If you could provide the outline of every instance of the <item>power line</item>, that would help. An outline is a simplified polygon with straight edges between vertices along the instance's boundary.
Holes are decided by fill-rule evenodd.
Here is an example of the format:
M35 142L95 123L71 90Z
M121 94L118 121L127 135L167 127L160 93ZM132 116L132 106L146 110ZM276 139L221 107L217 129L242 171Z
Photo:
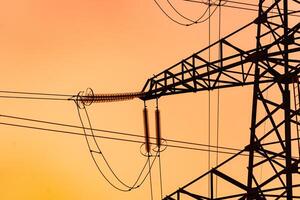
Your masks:
M140 144L144 144L144 141L135 140L131 139L118 138L114 137L103 136L97 135L78 133L80 132L69 131L54 129L40 127L24 125L19 124L11 123L0 122L0 125L12 126L13 127L25 128L29 129L47 131L52 132L63 133L72 135L83 136L93 137L98 138L112 140L126 142L136 143ZM169 147L187 150L201 151L206 152L211 151L209 152L217 153L217 151L211 149L211 150L200 148L183 146L170 144L161 144L161 146ZM230 155L236 155L236 153L235 152L223 151L218 151L218 153ZM238 155L248 157L247 153L244 154L242 153ZM263 156L257 155L254 157L260 158L264 158ZM238 153L245 150L238 149ZM300 138L294 138L291 140L296 140L300 139ZM154 141L149 143L155 145Z
M177 14L183 18L189 21L194 23L195 21L185 16L175 8L175 6L169 1L171 0L167 0L168 3ZM204 14L206 13L205 11Z
M219 6L230 8L242 10L258 12L257 8L258 6L254 4L242 2L233 1L229 0L223 0L224 4L221 4L222 0L219 0L219 3L216 3L217 0L215 2L211 3L210 1L208 2L201 1L197 0L181 0L186 2L197 3L207 5L207 7L203 14L197 19L193 20L188 17L184 15L177 9L175 7L170 1L171 0L167 0L168 3L171 7L179 16L188 21L190 21L188 23L184 23L179 21L175 19L166 11L163 8L158 2L157 0L154 0L155 3L164 14L164 15L172 21L178 24L179 25L186 26L190 26L196 24L205 22L214 14L217 9L217 7L221 7ZM211 12L209 13L207 18L203 19L203 18L206 14L210 8L211 6L215 6L215 9ZM290 12L291 16L295 16L300 17L300 16L291 13L297 13L297 11L290 10ZM271 11L270 12L270 13L277 14L279 13ZM238 4L236 5L228 5L228 3L234 4ZM267 8L267 6L264 7ZM247 6L249 7L244 7Z
M209 9L207 5L207 7L203 13L203 14L198 17L198 19L194 20L191 19L187 17L180 12L179 11L179 10L175 8L175 6L169 1L171 0L167 0L168 3L171 7L178 15L187 20L191 22L193 23L191 24L197 23L197 21L199 21L205 16Z
M9 99L20 99L35 100L47 100L62 101L68 101L71 99L67 98L63 98L47 97L37 97L27 96L29 97L23 96L6 96L0 95L0 98Z
M211 145L210 146L205 144L190 142L183 141L171 139L164 139L168 142L182 144L180 145L166 144L162 144L163 146L184 149L188 150L205 151L210 151L207 149L193 147L183 146L182 145L188 145L207 147L217 148L217 146ZM11 126L15 127L46 131L52 132L63 133L72 135L85 136L85 134L80 133L78 132L70 131L55 129L41 127L24 125L20 124L1 122L0 123L2 125ZM12 118L13 119L24 120L34 122L44 123L52 125L56 125L73 128L78 128L82 129L82 127L74 125L60 123L34 119L14 116L1 114L0 117ZM95 138L99 138L118 141L136 143L142 144L145 142L143 141L124 138L119 138L106 136L94 135ZM132 136L140 138L144 138L144 136L122 132L100 129L92 128L94 129L86 128L84 129L89 130L90 130L109 133L126 136ZM222 149L232 151L241 151L241 149L235 148L226 147L222 146L218 146L219 149ZM218 151L210 149L211 152L216 152L224 154L234 154L234 153L226 151ZM89 134L87 134L88 137L93 137L93 135ZM265 145L269 145L274 143L266 143L268 144L263 144ZM291 140L297 140L300 138L295 138ZM157 139L154 137L149 137L152 139ZM150 142L151 144L155 144L154 142ZM245 156L247 156L246 153Z
M37 130L47 131L52 132L63 133L72 135L85 136L85 134L77 132L72 131L68 131L56 129L47 128L32 126L18 124L12 123L0 122L0 125L12 126L15 127L32 129ZM103 136L97 135L86 134L86 136L91 137L113 140L127 142L142 144L144 144L144 141L135 140L131 139L118 138L114 137ZM182 146L178 145L166 144L160 144L163 146L177 148L188 150L203 151L207 152L208 151L207 149L192 147ZM225 154L229 154L233 155L236 153L225 151L217 151L220 153ZM217 152L214 150L209 150L212 152ZM244 156L249 156L246 154L244 154ZM156 144L152 142L151 142L151 144Z
M67 100L71 99L74 95L65 94L49 93L34 92L16 91L4 90L0 90L1 96L0 94L0 98L9 99L19 99L38 100L59 100L57 101L63 100Z
M29 118L22 117L9 115L0 114L0 117L15 119L20 120L28 121L32 122L43 123L51 125L55 125L60 126L72 128L82 129L82 127L80 126L62 123L54 122L50 121L40 120ZM136 134L132 134L132 133L116 131L102 129L96 128L91 129L94 131L100 132L104 132L118 135L127 136L133 137L144 138L144 136ZM209 145L205 144L184 141L172 139L164 139L168 142L171 142L189 145L198 146L209 147ZM236 148L232 148L223 146L217 147L225 150L240 151L240 149ZM214 148L218 148L216 147L218 146L210 145L210 147ZM156 140L156 137L150 137L150 139ZM90 130L90 128L85 128L88 130Z
M179 25L186 26L190 26L196 24L202 23L207 21L215 12L217 9L217 7L213 10L209 16L203 19L203 18L208 10L208 7L206 10L203 15L202 15L197 19L189 23L184 23L180 22L169 15L162 7L157 1L158 0L154 0L155 3L164 14L164 15L172 21L178 24Z
M15 94L31 95L35 95L50 96L63 96L67 97L72 96L74 95L63 94L51 93L47 93L33 92L17 91L1 90L0 89L0 93Z
M120 179L110 165L107 160L102 151L99 147L97 142L96 142L91 123L88 113L85 107L83 107L86 115L93 139L95 140L96 145L99 152L95 152L99 154L100 154L105 162L106 165L114 176L119 182L120 183L128 189L122 189L111 182L101 169L93 153L94 153L89 142L88 137L81 114L80 113L80 109L76 104L76 106L78 113L79 118L81 123L85 138L92 158L98 170L105 180L114 188L120 191L127 192L131 191L132 189L136 189L142 185L146 179L149 174L149 171L146 175L142 180L142 181L139 185L138 183L146 167L147 163L149 164L149 170L151 170L156 159L157 155L154 158L152 163L150 163L150 161L149 156L146 162L142 168L136 180L132 186L130 186L122 181Z
M231 8L243 10L254 11L258 11L257 9L249 8L239 6L223 5L223 4L220 6ZM181 0L187 2L188 2L201 4L215 6L219 6L219 5L214 3L210 4L206 2L195 0ZM227 1L225 2L232 3L232 1L231 1Z
M250 6L258 8L258 5L257 4L253 4L244 2L240 2L231 0L225 0L230 3L243 5ZM262 5L262 8L264 8L268 9L270 7ZM290 12L296 12L293 10L287 10ZM283 9L279 9L282 10L283 12Z
M161 11L162 12L166 15L164 16L167 16L169 19L177 24L184 26L189 26L193 24L194 23L185 23L179 22L179 21L172 18L161 6L157 1L158 0L154 0L155 4L158 6Z
M222 4L221 6L229 8L237 9L241 10L252 11L258 12L258 9L246 7L232 5L228 5L228 3L237 4L247 6L258 7L257 5L243 2L239 2L235 1L226 0L227 4ZM210 5L206 2L205 2L197 0L182 0L182 1L194 3L201 4ZM297 13L300 11L289 10L291 16L298 17L300 17L300 15L296 15L293 13ZM217 7L220 5L213 3L212 2L211 6L215 6ZM278 14L278 12L272 11L268 12L274 14ZM269 8L266 6L264 6L264 8Z

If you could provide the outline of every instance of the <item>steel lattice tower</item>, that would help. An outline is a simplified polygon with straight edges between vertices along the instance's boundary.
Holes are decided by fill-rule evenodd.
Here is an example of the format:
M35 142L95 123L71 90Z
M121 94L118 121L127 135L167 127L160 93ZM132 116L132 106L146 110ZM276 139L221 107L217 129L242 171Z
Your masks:
M299 119L300 110L299 77L300 63L299 56L300 45L299 41L300 37L300 24L298 19L292 21L291 18L299 13L300 0L259 0L259 6L258 17L252 22L217 42L183 60L148 80L142 91L147 93L142 99L146 100L153 99L168 95L242 86L253 85L252 115L250 130L250 143L240 152L166 197L165 199L272 199L291 199L300 198L299 149ZM242 182L234 178L230 174L222 172L222 167L233 160L239 155L248 152L248 166L244 169L247 176L247 182ZM253 48L249 50L244 50L231 41L239 32L256 25L256 41ZM213 180L216 176L237 188L242 192L219 197L214 196L214 187ZM189 191L189 187L205 177L211 180L209 196ZM220 58L211 61L205 57L209 48L216 48L220 53ZM268 171L264 180L258 180L257 171L263 165ZM271 124L266 131L261 131L265 123ZM277 98L267 96L269 92L278 94ZM258 111L266 114L258 116Z

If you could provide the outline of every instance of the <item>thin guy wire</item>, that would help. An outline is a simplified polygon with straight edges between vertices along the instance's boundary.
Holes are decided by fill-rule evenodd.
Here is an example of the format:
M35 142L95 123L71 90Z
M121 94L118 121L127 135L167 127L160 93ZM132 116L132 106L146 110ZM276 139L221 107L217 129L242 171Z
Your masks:
M151 200L153 200L153 195L152 180L151 170L150 161L150 157L148 152L148 156L149 170L149 176L150 188Z
M218 154L219 148L219 131L220 113L220 90L218 87L217 92L217 140L217 144L216 162L216 166L218 166L219 162L219 152ZM218 39L220 42L221 36L221 18L222 14L221 12L222 10L220 5L219 8L219 17L218 22L219 20L218 27ZM218 197L218 176L216 176L216 190L215 188L216 193L216 197ZM219 59L221 59L221 47L220 45L219 53ZM221 2L222 1L219 1L219 6ZM218 67L221 67L221 63L220 66ZM218 84L219 86L219 81ZM223 44L219 44L221 45Z
M209 87L208 94L208 145L211 145L211 109L211 96L210 89ZM208 60L210 64L211 58L211 51L210 47L211 43L211 20L209 17L208 22L208 46L209 44L208 53ZM208 172L211 168L211 156L210 147L208 147ZM211 179L208 179L208 195L209 197L212 192L212 188L210 187L211 183ZM212 0L209 0L209 16L211 13L211 6L210 1ZM208 71L209 73L209 66L207 66ZM208 83L210 88L210 80Z
M160 185L161 195L161 199L163 199L163 183L162 174L161 159L161 153L159 153L158 156L159 162L159 166L160 180Z

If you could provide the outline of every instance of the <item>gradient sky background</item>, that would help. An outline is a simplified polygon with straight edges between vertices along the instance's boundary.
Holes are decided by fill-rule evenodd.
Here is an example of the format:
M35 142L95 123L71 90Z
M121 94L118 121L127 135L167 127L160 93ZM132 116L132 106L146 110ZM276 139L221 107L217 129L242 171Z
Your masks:
M167 19L152 0L143 1L137 0L126 1L72 0L11 0L0 2L0 38L1 90L26 91L72 94L91 86L95 92L104 93L140 91L148 78L204 47L208 44L208 23L188 27L180 26ZM0 200L21 199L25 200L40 199L150 199L148 181L140 189L127 193L122 193L114 190L106 183L97 170L89 154L84 137L1 126L0 155ZM208 102L207 92L194 94L188 94L162 98L160 104L162 115L162 129L164 137L207 144ZM241 148L247 144L250 120L251 100L251 87L221 91L220 138L220 145ZM207 152L174 149L168 148L162 155L164 187L164 195L172 192L187 182L207 171ZM128 102L92 105L88 108L94 127L111 130L132 132L143 136L142 112L143 102L139 100ZM75 124L80 125L74 102L58 102L0 99L1 113L7 114ZM145 159L140 154L140 145L113 141L101 140L102 147L112 165L120 176L129 183L133 181ZM228 34L255 17L257 13L224 8L222 16L222 35ZM173 0L174 4L184 13L195 18L203 12L206 7L200 4L183 3L178 0ZM212 139L215 144L216 102L216 93L212 92ZM155 199L159 199L158 169L156 164L153 175L155 185L154 190ZM217 13L212 20L212 41L217 40ZM149 102L150 122L153 129L154 102ZM249 42L246 34L253 34L253 30L241 36L240 44L246 46ZM239 158L236 163L244 163L247 158ZM229 156L221 155L221 161Z

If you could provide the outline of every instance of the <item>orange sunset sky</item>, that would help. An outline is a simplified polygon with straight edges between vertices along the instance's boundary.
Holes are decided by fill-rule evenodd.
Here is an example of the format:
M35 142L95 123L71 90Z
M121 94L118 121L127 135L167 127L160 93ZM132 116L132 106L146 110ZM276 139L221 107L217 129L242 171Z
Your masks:
M112 1L94 0L10 0L0 2L0 40L1 90L72 94L90 87L97 93L131 92L140 91L148 78L208 45L208 22L186 27L173 23L161 12L153 0L118 0ZM43 199L47 200L120 199L150 199L149 183L148 179L139 189L125 193L114 190L101 176L91 158L84 137L36 130L18 128L0 125L0 200L24 200ZM168 138L201 143L207 143L208 122L208 92L202 92L161 98L160 103L163 137ZM220 107L220 145L241 148L247 144L249 134L252 87L221 90ZM163 194L167 195L186 183L207 171L207 152L168 148L162 154ZM142 111L144 103L139 100L104 104L93 104L88 109L94 128L128 132L143 135ZM80 125L75 104L71 101L44 101L0 98L0 108L2 114ZM145 160L140 153L140 144L108 140L99 141L109 161L119 176L128 183L133 182ZM252 20L256 16L255 12L226 8L222 8L222 36L226 35ZM172 0L175 6L186 15L195 19L206 9L205 5ZM211 121L212 143L216 143L216 92L212 92ZM153 168L154 199L160 199L158 166L156 162ZM211 18L212 30L211 41L218 40L218 11ZM149 100L148 105L150 117L151 135L154 136L154 117L155 102ZM239 42L241 46L247 47L249 34L255 36L255 28L240 37ZM247 157L236 159L235 164L247 163ZM23 122L1 118L1 122L19 123ZM229 167L229 169L238 176L240 171ZM220 155L220 160L227 159L228 155ZM166 1L161 0L162 6L167 6ZM212 56L216 56L218 52L213 52ZM97 133L104 136L109 133ZM213 158L211 165L216 164ZM35 125L28 122L23 124Z

